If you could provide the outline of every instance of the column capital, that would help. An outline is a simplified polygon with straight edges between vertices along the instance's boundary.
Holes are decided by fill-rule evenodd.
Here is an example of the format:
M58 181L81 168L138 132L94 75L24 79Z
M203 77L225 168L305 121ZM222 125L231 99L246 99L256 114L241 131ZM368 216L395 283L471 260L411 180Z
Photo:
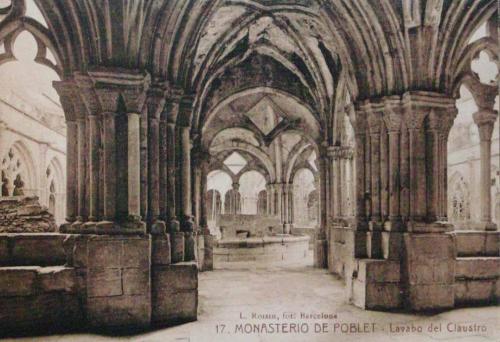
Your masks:
M167 91L164 83L158 82L160 83L155 83L151 85L147 91L146 96L146 104L147 114L148 118L156 119L160 119L161 114L165 112L166 95Z
M424 121L433 111L436 113L452 113L456 108L456 100L443 94L433 92L421 91L410 91L402 95L402 105L404 109L404 114L406 126L410 129L420 129L423 127Z
M88 75L93 83L95 92L101 106L101 110L107 112L116 112L118 109L118 100L121 95L127 112L132 112L141 113L143 108L146 97L146 93L149 88L151 82L149 74L141 72L137 70L108 68L97 68L88 72Z
M58 94L60 98L61 105L64 111L66 120L69 121L74 121L86 113L82 109L82 108L76 105L76 101L80 99L80 95L79 90L77 84L74 80L66 80L62 81L53 81L52 84Z
M487 141L491 140L492 135L495 123L498 117L498 112L493 110L481 110L473 114L474 121L478 127L481 141Z

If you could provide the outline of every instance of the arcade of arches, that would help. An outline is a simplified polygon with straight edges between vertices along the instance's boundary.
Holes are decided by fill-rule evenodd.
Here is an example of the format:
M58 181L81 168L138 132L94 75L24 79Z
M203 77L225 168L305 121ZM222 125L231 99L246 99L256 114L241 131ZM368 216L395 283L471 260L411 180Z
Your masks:
M0 0L0 165L3 179L1 205L35 194L60 225L57 234L0 234L0 327L11 329L45 325L62 317L67 324L100 327L169 325L197 319L198 271L212 271L234 241L256 244L265 252L268 241L288 248L296 243L310 245L315 267L325 269L345 281L346 301L364 309L425 311L496 302L500 295L498 231L500 220L500 176L498 112L498 18L496 0L392 0L370 1L340 0L238 0L114 1ZM33 304L41 314L33 316Z

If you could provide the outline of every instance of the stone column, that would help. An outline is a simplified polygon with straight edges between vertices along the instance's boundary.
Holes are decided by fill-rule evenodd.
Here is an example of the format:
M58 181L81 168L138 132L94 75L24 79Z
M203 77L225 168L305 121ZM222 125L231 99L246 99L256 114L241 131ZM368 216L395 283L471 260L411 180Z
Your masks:
M59 95L61 104L65 114L67 130L66 143L66 223L61 226L61 231L64 232L71 230L71 224L77 220L80 202L79 193L80 172L79 165L79 152L78 129L79 124L77 119L85 114L82 110L81 106L77 106L78 94L78 89L76 83L72 81L54 81L53 85Z
M88 115L89 133L88 142L90 155L89 166L89 191L90 195L89 212L89 222L95 222L99 220L98 206L99 194L99 172L100 164L99 158L100 138L99 117L95 115Z
M109 112L103 114L103 136L104 158L104 194L103 198L104 202L104 215L102 224L114 222L116 211L116 198L115 200L116 192L116 157L115 134L115 113Z
M78 206L77 222L75 222L75 226L79 226L79 224L85 222L87 217L86 212L85 192L86 192L85 180L86 158L86 148L85 144L86 136L86 128L85 119L81 116L77 121L77 139L78 143L77 148L77 159L78 177L77 181L78 193Z
M190 131L190 127L180 127L180 140L182 152L181 169L182 198L182 208L183 220L189 220L192 215L192 204L191 200L192 195L191 182L191 148Z
M315 237L314 254L314 267L321 268L327 268L327 243L326 238L327 216L327 208L328 204L326 200L327 198L326 194L328 191L326 184L326 180L328 177L328 160L326 148L322 147L322 152L319 157L319 170L320 174L319 195L320 193L319 204L320 209L319 212L320 216L319 217L320 224Z
M240 184L236 182L232 184L232 190L233 190L231 198L231 202L230 213L233 214L240 214L241 212L241 197L239 193Z
M400 146L401 124L401 113L397 113L388 105L387 110L384 114L383 120L387 128L388 140L389 145L388 152L388 164L389 174L388 187L389 197L388 220L385 221L384 225L384 229L388 231L397 230L401 230L400 199Z
M180 132L181 154L181 187L182 191L181 195L182 231L186 233L185 242L185 261L196 260L196 246L193 235L194 231L194 227L192 205L192 198L193 194L192 189L191 154L192 143L190 137L190 127L180 127L179 132Z
M271 202L271 187L269 183L267 184L266 185L266 195L267 199L266 204L266 211L267 215L271 215L271 206L270 208Z
M104 193L103 220L96 225L96 234L136 234L145 232L145 224L141 220L141 115L146 97L146 92L149 86L149 76L133 71L128 73L118 72L112 69L97 69L89 73L102 118L103 139L102 143L104 151L103 160L103 188Z
M165 91L161 84L156 84L149 89L146 102L147 106L148 134L148 185L148 221L151 233L162 235L166 232L166 226L164 221L160 219L161 214L160 209L160 201L166 198L161 198L160 194L164 194L161 190L161 185L166 185L165 178L162 179L161 174L166 177L166 168L165 162L166 156L161 156L160 152L166 150L165 135L162 139L160 134L165 133L165 118L163 118L163 131L160 130L160 117L164 111L165 101ZM163 205L163 215L166 210L165 205Z
M140 219L140 115L137 113L128 113L128 173L128 214L138 220Z
M293 183L289 183L288 186L288 194L289 216L288 221L290 225L290 229L293 229L294 221L294 187Z
M341 200L339 196L340 176L337 165L338 163L338 152L337 154L338 146L327 146L327 162L329 170L329 176L327 180L326 178L326 183L328 191L325 195L326 196L325 200L326 200L328 204L326 208L328 211L327 217L332 218L336 218L338 215L340 202Z
M283 216L283 233L286 234L290 234L293 227L292 228L291 213L290 197L291 189L291 184L286 183L282 185L283 193L283 211L284 209Z
M281 221L284 225L286 218L286 210L285 206L286 202L284 198L285 197L284 188L285 183L276 183L276 190L277 202L277 207L278 213L281 219Z
M77 159L78 152L77 131L77 122L73 120L66 120L67 131L66 146L67 146L66 153L66 171L67 175L66 180L66 220L69 224L76 220L78 201L77 203L78 188L77 184L78 180L78 168Z
M402 95L369 100L358 106L354 125L356 137L357 172L366 174L365 189L372 192L366 194L371 201L371 229L380 219L380 192L377 184L383 184L383 173L387 171L387 184L389 192L387 210L389 218L385 221L381 242L382 255L373 255L373 237L369 233L368 246L368 257L385 258L377 261L366 259L359 264L362 275L352 279L353 284L350 298L355 303L366 308L374 307L390 309L406 307L416 310L440 309L454 306L454 273L455 246L452 235L443 234L451 230L451 226L437 221L437 203L446 189L443 174L447 173L442 159L447 130L453 118L455 100L439 94L427 92L409 92ZM372 287L370 265L375 264L383 276L377 278L376 287L388 295L383 298L370 294L367 288ZM359 144L362 140L363 124L364 119L368 122L371 137L363 152ZM364 173L359 168L359 154L365 152ZM387 148L379 148L379 142L384 139L387 144ZM359 178L356 185L360 196ZM381 162L386 161L388 168L383 167ZM404 211L405 220L400 219ZM362 215L358 208L357 215Z
M209 152L201 152L202 156L199 156L199 167L201 172L200 185L200 221L199 219L201 230L204 235L210 234L210 231L208 229L208 210L206 197L207 193L207 185L209 169Z
M274 183L270 183L269 185L268 183L269 191L268 189L269 199L269 213L271 216L275 216L276 215L275 200L275 188Z
M480 146L481 170L480 174L481 206L481 227L487 230L497 230L496 224L492 222L491 209L491 140L495 122L498 116L498 112L491 110L481 110L473 114L474 121L478 127L480 138Z
M170 220L169 225L171 231L173 227L177 227L177 232L179 229L179 223L176 216L176 193L176 180L177 176L176 171L176 133L175 124L169 121L167 124L167 128L168 152L167 156L168 166L168 183L167 192L169 219Z
M168 107L165 103L162 112L161 110L159 125L159 194L159 202L160 218L164 223L168 222L169 215L168 210L169 210L168 205L168 120Z
M382 224L381 199L382 201L381 190L382 181L381 172L381 155L383 152L381 149L381 134L382 130L381 123L381 115L378 108L374 108L370 104L367 108L367 116L370 144L370 178L371 176L370 185L371 214L369 224L369 230L367 242L367 252L369 258L382 258Z

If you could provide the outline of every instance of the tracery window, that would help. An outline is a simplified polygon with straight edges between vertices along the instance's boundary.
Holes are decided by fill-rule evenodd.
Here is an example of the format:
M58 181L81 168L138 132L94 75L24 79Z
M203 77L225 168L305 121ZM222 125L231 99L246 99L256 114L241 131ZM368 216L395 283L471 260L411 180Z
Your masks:
M450 195L451 197L449 202L450 204L449 212L450 221L458 223L463 222L470 220L470 205L468 184L463 180L463 177L461 177L452 184Z
M2 196L19 196L24 195L25 184L26 178L26 168L25 164L14 148L10 148L8 152L2 159L1 167L2 177Z

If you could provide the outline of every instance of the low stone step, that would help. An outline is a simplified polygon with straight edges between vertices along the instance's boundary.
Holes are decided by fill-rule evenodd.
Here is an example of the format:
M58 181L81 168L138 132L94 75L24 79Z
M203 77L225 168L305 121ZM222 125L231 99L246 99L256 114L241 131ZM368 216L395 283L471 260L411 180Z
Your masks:
M42 266L54 266L67 264L67 253L71 248L71 243L72 237L66 234L52 233L8 233L6 234L0 234L0 266L29 266L33 265Z
M500 256L500 231L457 231L453 233L456 237L457 254L459 257L476 256Z
M500 257L461 257L456 259L455 283L454 288L456 305L465 305L488 304L493 305L497 303L500 296Z
M0 267L0 337L7 336L16 336L27 332L34 333L39 330L44 333L72 327L73 329L83 322L82 309L78 297L75 273L73 268L62 266L43 267L37 266L12 266L10 267Z
M460 279L498 279L500 276L500 257L459 257L456 259L455 278Z
M8 267L0 267L0 304L3 297L18 297L33 296L50 292L67 292L71 293L75 292L75 275L74 268L62 266L43 267L37 266L10 266Z

